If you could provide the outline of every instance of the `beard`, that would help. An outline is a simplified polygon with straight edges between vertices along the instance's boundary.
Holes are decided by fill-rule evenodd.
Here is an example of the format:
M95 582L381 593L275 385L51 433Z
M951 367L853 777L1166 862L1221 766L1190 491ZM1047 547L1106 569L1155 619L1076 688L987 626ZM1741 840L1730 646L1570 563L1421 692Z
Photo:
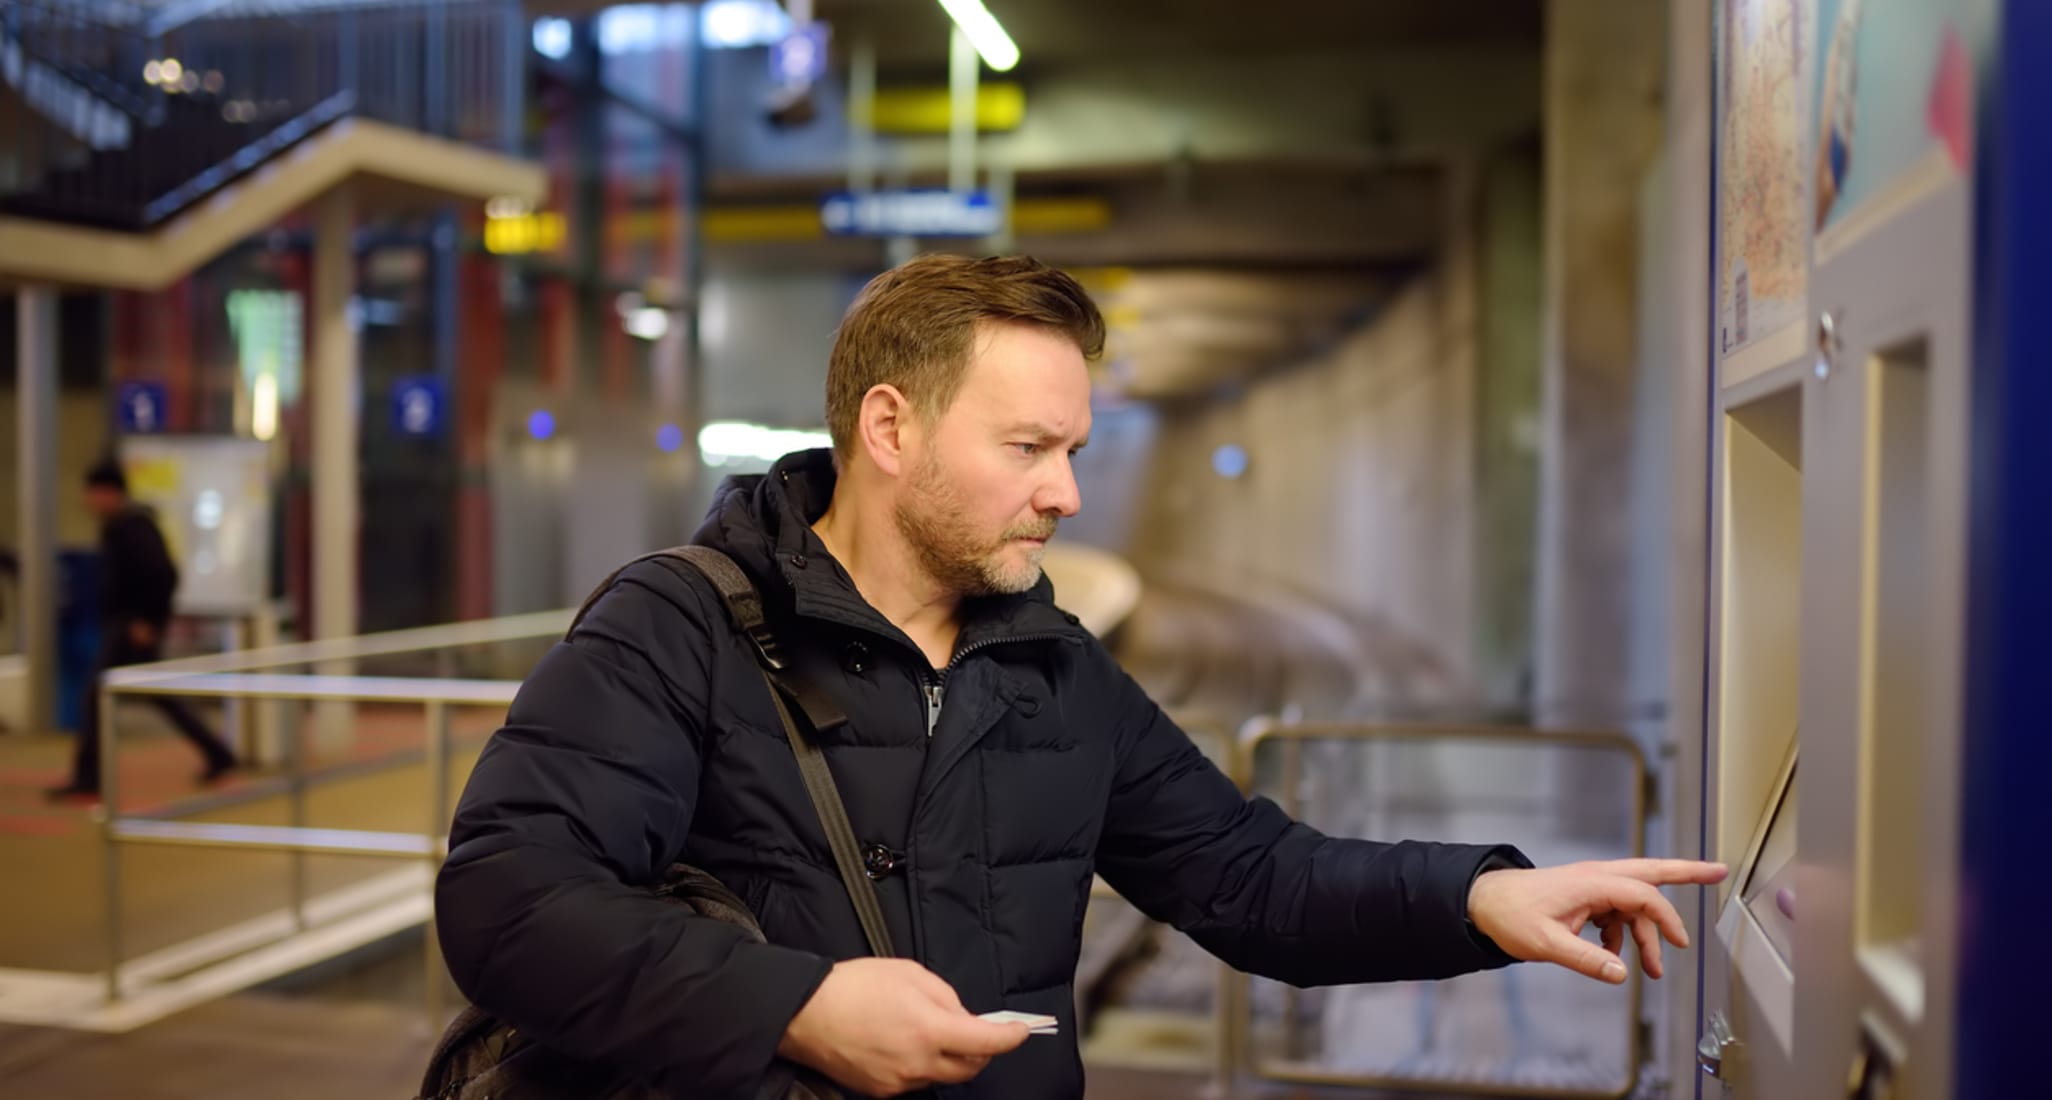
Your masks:
M1007 529L994 539L979 535L965 494L929 455L913 472L907 496L894 507L895 523L924 570L944 588L962 597L1024 593L1040 582L1043 548L1033 550L1024 565L1006 560L1015 539L1051 539L1058 521L1051 516Z

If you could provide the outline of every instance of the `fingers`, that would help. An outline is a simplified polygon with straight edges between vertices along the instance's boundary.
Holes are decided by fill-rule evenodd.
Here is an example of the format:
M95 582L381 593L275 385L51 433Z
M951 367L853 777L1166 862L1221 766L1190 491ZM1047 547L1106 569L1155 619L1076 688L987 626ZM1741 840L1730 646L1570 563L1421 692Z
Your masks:
M1627 972L1622 962L1598 945L1570 934L1565 928L1557 924L1547 924L1542 935L1542 941L1539 946L1541 959L1555 963L1594 979L1611 984L1622 984Z
M1597 866L1602 870L1634 879L1656 886L1698 884L1712 884L1722 881L1728 872L1724 864L1675 859L1636 858L1600 862Z
M1687 948L1690 942L1684 923L1679 913L1665 897L1649 887L1645 889L1648 895L1641 907L1641 919L1649 918L1657 924L1660 931L1677 947Z
M1621 955L1622 943L1625 929L1622 921L1615 918L1606 918L1598 921L1601 932L1601 938L1604 949L1615 956Z
M1638 879L1625 877L1612 880L1606 884L1607 895L1596 906L1611 908L1626 916L1651 918L1674 946L1686 948L1691 944L1683 920L1672 904L1653 887Z
M1664 971L1660 938L1660 931L1652 919L1642 916L1632 919L1631 924L1634 937L1637 943L1642 967L1648 976L1655 979L1662 978Z

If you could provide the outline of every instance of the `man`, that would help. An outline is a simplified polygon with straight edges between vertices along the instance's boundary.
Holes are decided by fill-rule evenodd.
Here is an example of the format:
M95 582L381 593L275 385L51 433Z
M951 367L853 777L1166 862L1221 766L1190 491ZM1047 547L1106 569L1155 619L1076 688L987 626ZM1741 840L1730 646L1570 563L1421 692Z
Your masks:
M95 466L86 474L86 507L100 520L102 638L93 683L85 701L71 782L46 792L54 799L98 797L101 779L98 678L107 669L158 660L180 575L150 509L130 499L124 471L110 460ZM232 750L182 702L172 697L152 697L150 701L202 755L201 783L218 780L237 766Z
M830 354L826 404L834 450L786 456L768 476L729 480L696 539L731 555L761 587L771 623L798 672L845 710L850 721L822 741L902 959L867 959L863 935L753 659L711 586L648 562L625 570L571 638L540 661L476 766L456 816L436 897L440 942L460 987L479 1006L563 1053L625 1065L677 1097L746 1096L777 1057L808 1065L867 1096L946 1086L947 1096L1039 1100L1083 1094L1071 985L1093 870L1150 916L1174 925L1238 968L1304 985L1438 977L1539 958L1622 983L1621 938L1632 932L1649 975L1661 973L1659 937L1686 944L1680 919L1655 886L1718 881L1716 865L1640 860L1535 871L1514 848L1330 839L1237 792L1074 619L1058 609L1039 566L1045 543L1080 504L1069 461L1091 430L1088 359L1102 349L1103 320L1076 282L1029 259L924 256L873 280L850 308ZM764 926L768 945L650 896L648 887L674 859L708 869L745 900ZM977 1018L999 1008L1058 1017L1056 1036ZM1576 936L1593 921L1610 951Z

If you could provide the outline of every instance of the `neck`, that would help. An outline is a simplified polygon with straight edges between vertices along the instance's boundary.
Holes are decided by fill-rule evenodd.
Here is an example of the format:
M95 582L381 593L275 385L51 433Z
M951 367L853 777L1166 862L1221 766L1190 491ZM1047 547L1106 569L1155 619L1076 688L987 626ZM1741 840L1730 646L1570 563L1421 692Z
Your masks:
M846 569L864 600L923 646L928 638L941 637L951 643L959 624L960 596L938 584L924 569L892 517L888 501L881 495L850 490L851 470L843 476L826 511L811 527L836 560Z

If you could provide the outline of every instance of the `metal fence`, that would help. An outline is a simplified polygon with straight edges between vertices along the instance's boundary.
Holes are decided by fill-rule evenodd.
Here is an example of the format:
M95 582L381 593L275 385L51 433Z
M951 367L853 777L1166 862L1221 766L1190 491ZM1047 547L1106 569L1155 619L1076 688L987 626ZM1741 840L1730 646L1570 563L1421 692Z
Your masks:
M520 680L350 675L347 666L367 660L551 638L567 628L571 612L562 611L202 657L110 670L101 682L103 721L100 726L105 841L106 997L110 1005L133 991L124 984L123 850L134 845L290 853L291 934L309 930L306 858L314 854L365 856L437 867L445 854L452 743L450 715L453 708L486 707L502 713L517 691ZM118 700L147 696L182 696L249 705L283 701L309 704L318 725L322 709L373 703L419 706L426 731L423 747L321 770L309 769L300 730L289 731L281 738L283 774L226 795L200 795L135 814L121 812L118 723L111 719ZM379 831L308 827L306 795L316 785L370 772L416 766L424 760L428 776L423 827L417 831ZM281 826L180 820L195 814L281 794L289 800L289 824ZM442 970L430 918L427 938L427 1010L430 1021L443 1019ZM301 666L324 670L309 674L275 671Z

